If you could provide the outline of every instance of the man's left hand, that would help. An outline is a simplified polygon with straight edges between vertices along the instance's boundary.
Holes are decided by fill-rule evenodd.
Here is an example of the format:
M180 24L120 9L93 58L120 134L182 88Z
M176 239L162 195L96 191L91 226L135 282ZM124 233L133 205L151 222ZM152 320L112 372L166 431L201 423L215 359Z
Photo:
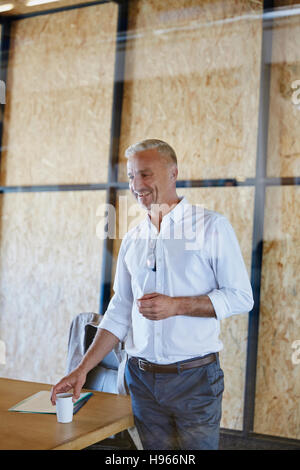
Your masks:
M144 317L150 320L159 320L174 316L178 314L178 309L179 305L178 298L172 297L165 295L157 293L144 294L145 295L136 301L140 312Z

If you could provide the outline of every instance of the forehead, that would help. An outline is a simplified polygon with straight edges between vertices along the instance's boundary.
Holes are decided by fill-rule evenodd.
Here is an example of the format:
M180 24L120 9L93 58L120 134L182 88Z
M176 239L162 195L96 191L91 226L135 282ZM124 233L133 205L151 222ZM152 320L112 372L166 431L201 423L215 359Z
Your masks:
M148 169L149 170L154 170L157 168L161 168L166 166L163 157L158 153L156 149L149 149L137 153L129 157L127 161L127 167L128 171L140 171Z

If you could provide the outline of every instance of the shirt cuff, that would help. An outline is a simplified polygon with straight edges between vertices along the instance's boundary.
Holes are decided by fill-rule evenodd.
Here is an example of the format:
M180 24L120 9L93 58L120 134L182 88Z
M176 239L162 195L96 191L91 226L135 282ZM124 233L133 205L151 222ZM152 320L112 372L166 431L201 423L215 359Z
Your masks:
M104 317L101 322L98 328L105 329L109 331L117 337L118 337L122 343L125 339L127 335L128 331L128 327L117 322L109 318L108 319L108 315L104 315Z
M210 299L212 303L218 320L221 320L231 315L230 307L227 300L225 296L220 290L216 289L215 289L210 292L210 293L206 294Z

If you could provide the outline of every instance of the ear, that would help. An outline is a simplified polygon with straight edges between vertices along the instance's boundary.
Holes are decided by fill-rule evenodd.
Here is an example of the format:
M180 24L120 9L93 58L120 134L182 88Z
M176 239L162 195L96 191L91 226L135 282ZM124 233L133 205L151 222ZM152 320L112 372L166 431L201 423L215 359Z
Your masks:
M171 168L171 174L170 172L172 180L176 181L177 179L178 174L178 170L177 166L173 165Z

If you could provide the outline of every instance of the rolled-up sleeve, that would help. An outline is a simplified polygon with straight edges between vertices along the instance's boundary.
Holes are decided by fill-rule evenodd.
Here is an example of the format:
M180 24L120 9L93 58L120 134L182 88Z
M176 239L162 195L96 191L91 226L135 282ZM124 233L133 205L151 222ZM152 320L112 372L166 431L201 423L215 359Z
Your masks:
M131 284L131 277L126 265L124 258L126 239L123 239L119 252L113 288L114 294L109 303L108 307L100 324L99 328L105 329L111 332L122 341L124 341L128 333L128 331L131 326L131 314L133 302L133 298Z
M237 238L233 229L227 218L222 216L216 220L211 239L210 249L211 253L211 264L218 286L207 294L213 304L217 319L221 320L235 314L246 313L252 310L254 303L252 289L247 271Z

